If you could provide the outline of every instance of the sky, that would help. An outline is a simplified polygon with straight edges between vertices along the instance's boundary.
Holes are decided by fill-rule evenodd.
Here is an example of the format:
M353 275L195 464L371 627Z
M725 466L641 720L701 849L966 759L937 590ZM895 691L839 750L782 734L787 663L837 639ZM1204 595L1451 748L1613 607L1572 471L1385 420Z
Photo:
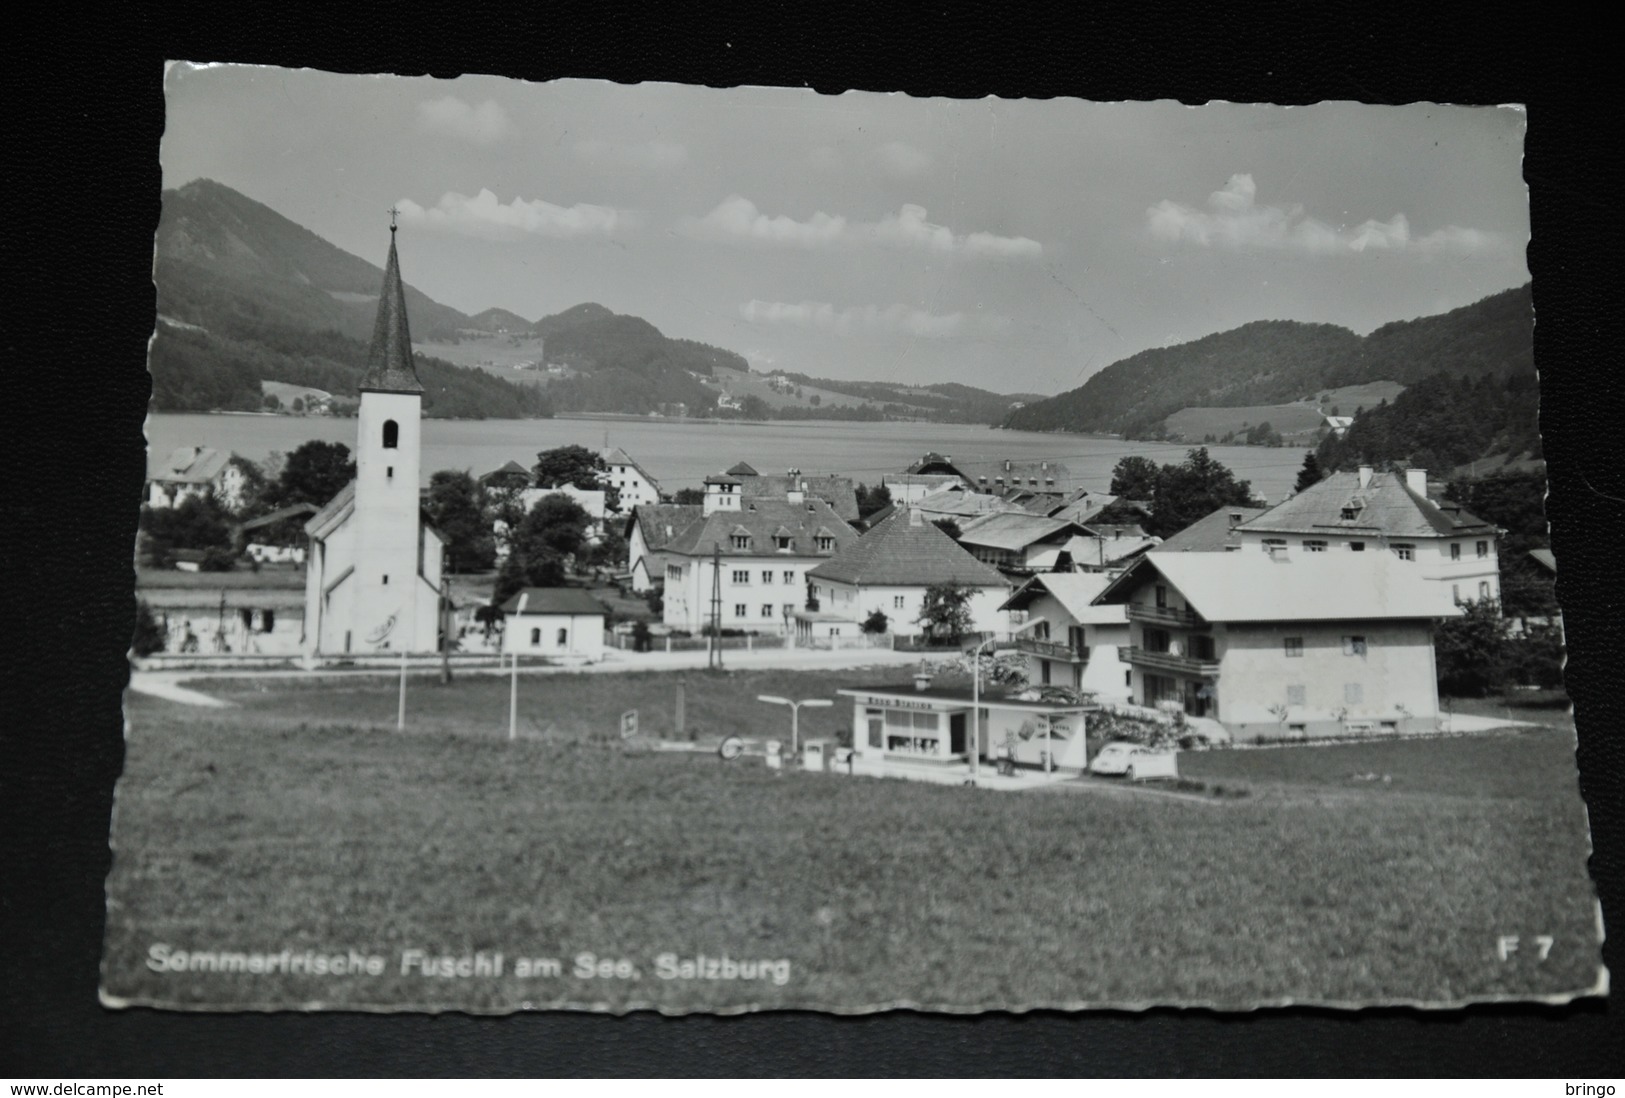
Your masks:
M257 67L172 65L166 73L165 188L203 177L231 186L350 252L382 265L391 206L399 210L399 252L405 280L440 302L470 314L498 306L534 320L586 301L645 318L666 333L738 351L759 371L779 369L830 378L963 383L1005 393L1059 393L1127 355L1270 318L1337 324L1363 334L1386 322L1447 311L1527 281L1528 199L1521 172L1526 113L1517 107L1095 103L1079 100L935 99L873 93L571 81L528 83L495 77L405 78Z

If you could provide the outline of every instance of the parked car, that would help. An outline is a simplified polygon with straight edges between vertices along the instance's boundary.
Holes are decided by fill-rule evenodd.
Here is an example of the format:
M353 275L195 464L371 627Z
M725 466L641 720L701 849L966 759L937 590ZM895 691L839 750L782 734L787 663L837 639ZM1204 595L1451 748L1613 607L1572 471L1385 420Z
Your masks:
M1149 753L1147 747L1123 741L1115 741L1107 744L1102 748L1091 762L1089 768L1091 773L1099 775L1123 775L1128 772L1135 757L1139 755Z

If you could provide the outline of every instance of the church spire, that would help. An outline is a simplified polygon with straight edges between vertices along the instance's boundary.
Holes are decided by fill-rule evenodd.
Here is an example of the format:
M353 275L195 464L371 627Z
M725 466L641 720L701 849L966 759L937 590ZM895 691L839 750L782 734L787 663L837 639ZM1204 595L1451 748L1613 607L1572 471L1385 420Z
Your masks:
M423 388L415 372L403 286L400 274L395 242L396 228L396 211L391 209L391 241L366 369L359 386L362 391L421 393Z

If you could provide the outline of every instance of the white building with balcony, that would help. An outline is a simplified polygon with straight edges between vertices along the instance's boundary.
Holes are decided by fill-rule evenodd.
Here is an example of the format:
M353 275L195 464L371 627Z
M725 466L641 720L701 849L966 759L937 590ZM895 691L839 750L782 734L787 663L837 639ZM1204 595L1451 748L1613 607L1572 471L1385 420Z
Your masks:
M1119 603L1097 604L1093 601L1105 591L1113 576L1101 572L1047 573L1032 576L1003 606L1026 627L1014 640L1014 647L1028 656L1030 684L1066 686L1090 693L1101 703L1129 703L1132 699L1132 671L1119 659L1119 651L1130 645L1130 633L1126 608Z

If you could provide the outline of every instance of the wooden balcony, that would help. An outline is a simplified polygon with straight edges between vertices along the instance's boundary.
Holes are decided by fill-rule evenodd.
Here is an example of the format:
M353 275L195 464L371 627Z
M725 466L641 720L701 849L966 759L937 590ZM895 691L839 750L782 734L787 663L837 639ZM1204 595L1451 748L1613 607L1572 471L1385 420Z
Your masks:
M1014 648L1018 651L1050 660L1073 663L1086 663L1089 658L1089 649L1085 647L1074 647L1070 644L1048 640L1019 636L1014 640Z
M1119 657L1122 662L1143 667L1201 678L1218 677L1220 665L1216 659L1200 659L1168 652L1150 652L1139 646L1118 648Z
M1128 620L1142 623L1183 628L1206 629L1211 628L1210 623L1188 608L1161 607L1128 603L1126 609Z

